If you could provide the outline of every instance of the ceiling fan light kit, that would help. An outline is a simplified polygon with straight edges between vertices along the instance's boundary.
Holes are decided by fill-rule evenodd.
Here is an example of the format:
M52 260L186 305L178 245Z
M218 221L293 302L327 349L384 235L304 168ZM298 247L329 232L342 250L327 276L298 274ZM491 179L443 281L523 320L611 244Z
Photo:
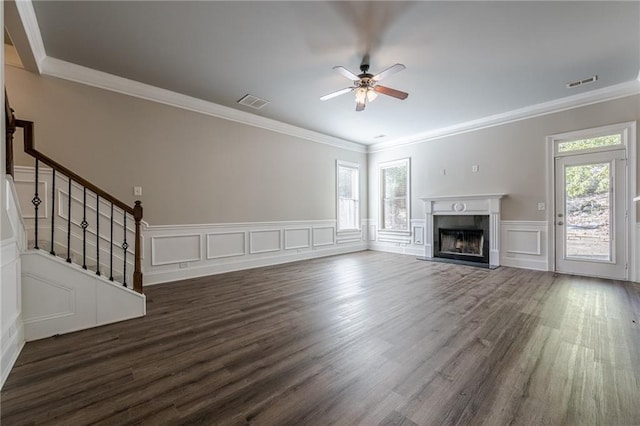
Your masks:
M387 68L381 72L375 75L368 73L369 65L365 59L360 67L361 74L357 75L342 66L333 67L334 70L349 79L353 81L353 86L348 87L328 94L321 97L320 100L323 101L351 92L355 92L356 111L364 111L367 102L373 102L379 93L402 100L408 98L408 93L394 89L379 85L378 82L384 78L400 71L406 68L403 64L397 63Z

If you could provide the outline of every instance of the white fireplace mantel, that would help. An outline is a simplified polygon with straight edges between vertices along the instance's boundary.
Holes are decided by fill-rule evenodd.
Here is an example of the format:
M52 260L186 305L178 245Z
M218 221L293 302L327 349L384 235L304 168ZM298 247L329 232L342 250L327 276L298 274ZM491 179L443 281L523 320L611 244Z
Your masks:
M440 196L426 197L420 198L425 204L426 224L425 247L425 258L432 259L434 251L434 216L439 215L488 215L490 220L489 251L489 263L491 267L496 267L500 265L500 219L501 199L507 194L479 194L475 195Z

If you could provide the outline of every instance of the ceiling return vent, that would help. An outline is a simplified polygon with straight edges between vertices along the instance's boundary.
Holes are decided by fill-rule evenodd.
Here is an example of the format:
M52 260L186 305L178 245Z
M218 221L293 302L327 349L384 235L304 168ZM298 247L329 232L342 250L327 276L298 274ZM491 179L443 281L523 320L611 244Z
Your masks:
M573 88L587 84L597 81L598 77L599 76L595 75L587 78L566 83L566 87L569 88Z
M267 105L270 101L265 100L249 94L247 94L238 101L239 104L255 109L260 109Z

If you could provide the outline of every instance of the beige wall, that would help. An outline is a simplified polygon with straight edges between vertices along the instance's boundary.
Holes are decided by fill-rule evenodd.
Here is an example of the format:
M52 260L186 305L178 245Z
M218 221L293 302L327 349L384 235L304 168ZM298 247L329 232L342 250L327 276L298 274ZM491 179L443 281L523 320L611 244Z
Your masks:
M503 202L502 220L546 220L545 211L537 211L537 203L546 201L546 136L561 133L640 119L640 95L620 99L485 129L370 154L369 159L369 217L378 217L378 163L401 158L411 157L412 179L412 218L424 218L424 207L420 197L446 195L492 193L505 193L509 195ZM473 174L472 167L479 164L479 172ZM441 174L442 169L446 169L446 175Z
M133 186L142 186L146 221L153 225L335 219L335 160L340 159L361 164L362 210L366 214L366 155L176 108L51 77L39 76L10 66L5 68L8 95L18 118L35 121L36 148L126 202L134 204ZM23 155L17 157L17 163L32 165L33 161Z
M363 216L378 217L378 163L399 158L412 157L412 218L423 218L421 196L504 192L509 194L503 205L504 220L545 220L545 212L537 210L537 203L546 201L546 136L559 133L640 119L640 96L634 96L371 154L362 154L317 143L54 78L38 76L13 67L6 67L7 90L18 117L35 121L37 148L127 202L133 204L132 186L142 186L146 219L151 225L335 219L335 159L361 163L362 205ZM17 155L18 164L33 164L29 158ZM470 171L475 163L481 168L477 174Z

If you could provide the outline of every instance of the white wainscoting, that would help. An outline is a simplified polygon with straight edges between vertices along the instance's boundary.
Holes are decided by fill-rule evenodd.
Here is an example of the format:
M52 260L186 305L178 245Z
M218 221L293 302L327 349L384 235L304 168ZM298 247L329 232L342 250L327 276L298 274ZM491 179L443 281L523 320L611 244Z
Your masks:
M501 236L501 265L529 269L545 271L549 270L547 251L547 221L522 221L504 220L500 222Z
M425 224L425 219L411 219L410 233L391 233L378 230L378 223L377 219L367 219L366 224L369 235L369 248L373 250L421 256L424 256Z
M29 341L133 318L144 316L146 312L145 296L89 271L84 270L81 266L70 264L41 250L27 252L22 254L22 277L24 334L25 340Z
M3 386L24 344L24 333L22 317L21 265L19 244L14 237L1 241L0 251L1 269L0 286L1 312L1 329L0 388Z
M151 226L143 222L143 247L148 247L150 252L143 255L144 284L148 285L232 271L276 264L343 253L367 250L367 245L364 234L361 230L336 233L336 220L320 220L318 221L285 221L281 222L185 225Z
M549 268L546 253L547 224L543 221L507 221L500 221L501 237L500 245L501 249L501 256L500 265L545 271ZM411 234L395 234L380 232L377 228L377 221L373 219L367 219L366 226L369 231L369 248L375 250L420 256L424 256L424 245L426 228L424 219L411 219ZM640 224L638 230L640 236Z
M2 182L5 186L5 196L2 205L5 210L11 230L6 233L12 235L0 242L0 371L0 389L3 385L24 345L24 330L22 318L22 286L21 275L22 271L21 254L26 249L26 233L16 190L11 176L7 176Z

